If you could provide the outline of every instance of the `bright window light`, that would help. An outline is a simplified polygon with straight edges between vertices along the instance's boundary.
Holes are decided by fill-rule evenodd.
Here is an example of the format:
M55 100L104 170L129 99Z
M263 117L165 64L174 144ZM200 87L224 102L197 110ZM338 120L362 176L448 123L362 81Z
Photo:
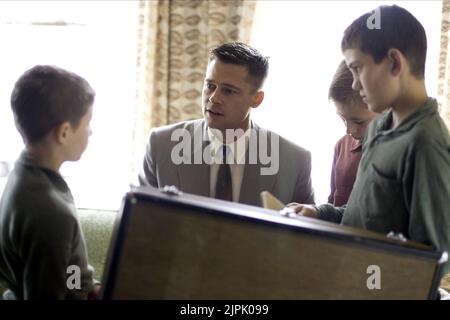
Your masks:
M89 81L96 92L96 98L91 126L93 131L88 148L79 162L63 164L61 172L66 179L73 193L77 206L81 208L118 209L123 196L128 189L130 179L131 121L134 100L134 94L138 8L138 1L0 1L0 36L2 43L0 54L0 161L14 163L23 147L23 143L14 126L9 100L14 83L22 73L37 64L47 64L56 65L77 73ZM0 177L0 195L4 186L5 178Z

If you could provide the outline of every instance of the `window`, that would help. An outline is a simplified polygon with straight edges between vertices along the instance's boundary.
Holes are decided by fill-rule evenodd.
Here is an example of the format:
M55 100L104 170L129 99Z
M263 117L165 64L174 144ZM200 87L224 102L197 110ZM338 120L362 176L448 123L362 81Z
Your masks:
M96 99L93 118L91 124L94 133L91 137L89 146L80 161L73 163L65 163L61 170L73 192L77 206L83 208L118 209L124 194L128 189L130 177L126 168L130 168L131 113L133 108L136 55L136 38L138 1L0 1L0 36L2 43L0 54L0 162L4 162L0 169L0 195L5 183L5 163L13 163L23 148L23 143L14 126L9 100L14 83L22 73L37 64L49 64L56 65L77 73L89 81L96 92Z
M428 45L426 72L427 88L429 96L436 96L437 90L439 47L442 1L258 1L255 19L250 43L270 58L270 70L265 86L265 99L262 105L255 110L254 115L255 121L304 147L312 152L312 177L316 195L316 203L326 203L330 189L330 181L331 167L335 143L345 132L345 127L335 112L335 108L327 99L329 84L339 63L343 58L340 48L341 37L345 29L354 19L382 4L396 4L408 10L420 20L427 33Z

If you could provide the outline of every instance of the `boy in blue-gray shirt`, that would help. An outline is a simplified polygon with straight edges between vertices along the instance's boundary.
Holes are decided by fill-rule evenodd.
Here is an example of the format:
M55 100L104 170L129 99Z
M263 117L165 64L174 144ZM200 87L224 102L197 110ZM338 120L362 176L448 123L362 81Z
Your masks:
M337 222L349 226L362 228L387 234L391 231L403 234L406 238L434 246L438 250L450 252L450 139L448 130L438 112L436 100L429 98L426 91L424 75L427 46L424 28L417 19L406 10L395 5L378 7L373 13L366 13L357 19L346 29L342 42L342 49L346 63L353 75L353 89L359 93L371 111L380 112L388 107L389 111L371 123L363 148L363 155L358 169L356 181L346 207L337 208L330 205L313 206L294 204L289 205L302 215ZM450 273L450 261L444 264L443 273Z

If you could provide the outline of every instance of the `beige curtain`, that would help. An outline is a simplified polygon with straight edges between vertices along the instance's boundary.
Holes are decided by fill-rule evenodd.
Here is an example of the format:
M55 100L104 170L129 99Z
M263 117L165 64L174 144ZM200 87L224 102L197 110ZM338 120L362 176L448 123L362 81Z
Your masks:
M450 56L449 52L450 46L449 40L450 36L450 0L444 0L443 3L442 15L441 30L441 47L439 61L439 71L438 94L438 101L440 106L440 110L441 114L445 121L448 127L450 128Z
M230 41L237 41L248 42L251 30L256 1L250 0L159 0L147 1L141 0L139 6L139 14L137 60L137 75L136 104L134 108L133 138L134 144L132 159L136 160L140 158L150 129L159 126L201 117L201 94L204 73L206 68L209 50L216 45ZM136 163L132 163L132 175L137 174Z
M450 50L450 44L449 40L450 36L450 0L443 0L441 28L441 45L439 61L439 71L438 94L437 98L440 106L440 112L449 129L450 129L450 56L449 52ZM439 286L449 291L450 291L450 273L444 276Z

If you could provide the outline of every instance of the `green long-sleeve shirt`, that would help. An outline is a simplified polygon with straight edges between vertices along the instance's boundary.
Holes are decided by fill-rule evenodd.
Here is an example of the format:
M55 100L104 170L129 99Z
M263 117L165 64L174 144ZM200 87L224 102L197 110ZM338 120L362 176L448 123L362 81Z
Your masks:
M431 245L440 250L450 252L450 140L448 130L438 112L436 100L428 99L426 103L394 129L390 129L393 120L391 110L371 123L363 148L363 154L358 169L357 177L350 197L346 207L336 208L330 205L318 205L319 219L340 222L344 225L367 229L387 234L391 231L403 234L406 238ZM450 272L450 261L444 265L444 273Z
M0 280L4 286L10 290L8 297L19 299L84 299L93 286L93 268L88 266L85 241L80 227L71 193L66 183L58 173L38 166L23 151L10 175L2 197L0 201ZM81 288L77 290L76 269L70 266L79 267L79 283Z

